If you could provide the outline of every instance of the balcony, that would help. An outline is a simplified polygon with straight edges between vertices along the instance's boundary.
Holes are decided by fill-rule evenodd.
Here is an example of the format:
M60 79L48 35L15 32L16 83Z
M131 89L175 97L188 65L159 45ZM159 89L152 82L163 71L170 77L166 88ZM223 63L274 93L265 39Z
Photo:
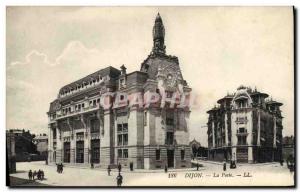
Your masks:
M85 108L81 108L79 111L78 109L74 111L61 114L62 115L57 115L57 119L61 119L69 117L76 115L85 113L94 111L98 109L100 109L100 105L93 105Z
M95 132L91 133L91 139L100 139L100 133L98 132Z
M76 141L83 141L84 139L84 134L79 134L81 135L76 135Z

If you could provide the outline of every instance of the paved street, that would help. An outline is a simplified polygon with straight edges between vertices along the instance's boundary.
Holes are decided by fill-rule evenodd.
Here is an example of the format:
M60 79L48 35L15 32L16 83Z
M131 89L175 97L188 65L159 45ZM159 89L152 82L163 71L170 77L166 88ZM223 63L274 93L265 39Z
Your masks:
M262 185L282 185L286 186L293 185L293 178L294 174L289 172L285 164L282 168L279 163L259 164L239 164L236 169L227 169L227 171L223 172L221 164L212 162L200 162L204 165L197 172L195 168L179 170L170 169L168 173L166 173L162 170L155 170L151 171L143 170L136 170L132 173L127 169L122 170L123 182L123 186L225 186ZM56 186L116 186L116 181L117 171L113 169L111 176L107 176L107 171L102 169L79 168L71 167L64 167L64 171L61 175L56 172L56 166L52 165L45 165L44 162L23 162L17 164L18 173L14 174L11 174L11 176L22 179L27 179L29 169L34 170L42 169L45 173L45 180L41 181L36 181L43 185L43 184ZM31 185L27 183L26 186Z

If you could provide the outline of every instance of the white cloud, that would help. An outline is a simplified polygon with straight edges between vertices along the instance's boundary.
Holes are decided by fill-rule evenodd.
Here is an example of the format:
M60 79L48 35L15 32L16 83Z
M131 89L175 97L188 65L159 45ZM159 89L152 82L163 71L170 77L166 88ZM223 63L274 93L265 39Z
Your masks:
M288 134L292 134L294 124L293 91L292 32L292 15L288 8L215 8L211 7L189 8L154 7L138 8L106 8L88 7L78 8L33 7L29 8L11 8L7 17L7 50L8 54L7 73L7 92L8 128L21 126L39 132L39 127L46 131L47 123L46 113L50 102L56 97L60 87L107 66L112 66L117 68L123 64L128 68L128 72L138 70L141 62L145 59L151 50L152 43L151 34L155 14L160 10L166 29L166 44L168 53L178 56L184 77L195 92L199 94L200 109L191 113L191 139L195 134L196 139L206 137L205 130L200 128L207 123L206 110L213 106L219 98L226 95L227 91L232 92L241 84L258 87L283 103L284 131Z

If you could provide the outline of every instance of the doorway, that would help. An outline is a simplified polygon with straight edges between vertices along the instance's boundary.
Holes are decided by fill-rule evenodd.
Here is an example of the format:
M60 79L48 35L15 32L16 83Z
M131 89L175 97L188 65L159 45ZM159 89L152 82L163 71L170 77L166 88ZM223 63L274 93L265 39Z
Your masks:
M66 163L70 163L70 142L65 142L64 145L64 153L63 158L64 156L64 162Z
M167 155L168 167L170 168L174 168L174 150L167 150Z

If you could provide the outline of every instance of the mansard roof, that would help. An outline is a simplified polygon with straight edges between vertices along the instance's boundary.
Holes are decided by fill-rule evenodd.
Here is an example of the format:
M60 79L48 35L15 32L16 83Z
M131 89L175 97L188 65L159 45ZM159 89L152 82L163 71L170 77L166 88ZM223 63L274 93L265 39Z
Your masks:
M57 98L55 101L54 99L54 101L50 103L49 113L54 112L59 108L59 102Z
M260 96L266 98L270 95L267 94L262 92L260 92L256 90L255 90L249 94L252 96Z
M226 95L226 96L218 100L217 103L220 104L225 100L232 100L233 99L233 95Z
M215 107L207 111L208 114L210 114L210 113L218 111L220 108L215 106L213 106Z
M110 66L103 69L97 71L82 78L78 80L64 86L60 89L59 94L63 92L63 90L71 88L75 88L78 84L80 85L85 82L89 82L91 79L95 79L100 76L102 76L103 77L108 75L111 78L116 78L120 75L121 71L111 66Z
M266 104L269 105L274 105L281 106L284 104L273 100L269 100L271 101L267 101Z

